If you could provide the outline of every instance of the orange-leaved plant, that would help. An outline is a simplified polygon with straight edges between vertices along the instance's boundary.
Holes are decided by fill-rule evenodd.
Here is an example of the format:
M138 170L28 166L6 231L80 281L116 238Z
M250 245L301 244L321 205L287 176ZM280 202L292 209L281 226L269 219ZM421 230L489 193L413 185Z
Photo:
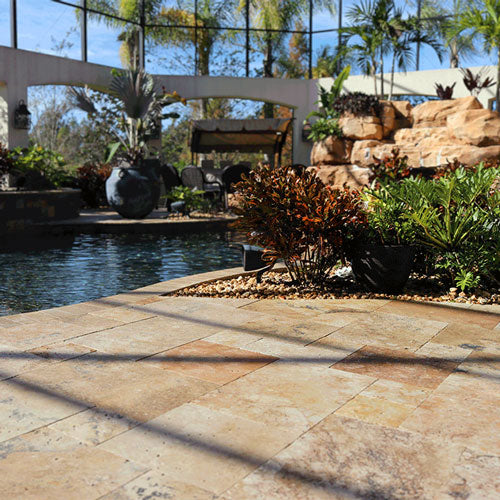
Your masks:
M345 262L346 250L356 234L367 222L361 210L359 194L346 188L341 190L332 189L324 184L313 172L298 170L291 166L277 167L263 166L254 170L236 186L241 204L235 211L240 217L234 224L236 228L245 231L248 241L264 248L264 259L273 264L279 259L283 259L293 281L297 283L307 283L322 284L339 260Z

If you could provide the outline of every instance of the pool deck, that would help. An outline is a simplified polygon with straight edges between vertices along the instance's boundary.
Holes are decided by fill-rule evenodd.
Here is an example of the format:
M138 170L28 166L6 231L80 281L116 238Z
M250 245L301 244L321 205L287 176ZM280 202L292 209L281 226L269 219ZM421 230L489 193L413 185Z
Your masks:
M80 216L75 218L34 224L31 229L37 232L56 234L67 233L149 233L175 235L190 232L221 230L226 230L231 222L237 220L235 216L218 214L210 217L194 216L190 218L183 218L170 214L167 209L161 208L154 211L143 219L127 219L110 209L89 209L80 211Z
M10 499L225 499L296 499L305 500L369 498L392 499L500 499L500 306L486 306L421 304L384 300L294 300L214 299L160 295L191 284L240 272L235 269L182 278L86 303L0 318L0 499Z

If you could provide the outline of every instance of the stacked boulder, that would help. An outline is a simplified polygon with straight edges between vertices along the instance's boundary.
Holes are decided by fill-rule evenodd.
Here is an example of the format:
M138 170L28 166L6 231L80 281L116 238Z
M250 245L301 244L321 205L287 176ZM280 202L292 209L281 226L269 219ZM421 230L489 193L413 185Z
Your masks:
M324 182L339 188L345 183L351 187L358 188L368 183L375 160L390 156L393 149L398 148L401 156L407 156L409 167L435 167L444 166L456 159L462 163L472 165L484 160L500 159L500 113L484 109L478 100L473 96L451 100L429 101L412 108L408 101L381 101L379 116L364 116L342 115L339 121L344 134L343 138L330 137L314 144L311 155L311 167Z

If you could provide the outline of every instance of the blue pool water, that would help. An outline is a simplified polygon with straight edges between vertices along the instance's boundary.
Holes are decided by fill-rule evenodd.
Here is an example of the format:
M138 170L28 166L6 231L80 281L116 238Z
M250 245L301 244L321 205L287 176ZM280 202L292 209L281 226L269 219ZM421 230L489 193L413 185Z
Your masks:
M0 316L44 309L86 301L127 291L158 282L183 276L241 265L241 253L228 245L229 233L202 233L202 234L178 236L146 235L78 235L69 237L49 238L44 237L33 241L16 241L0 249Z

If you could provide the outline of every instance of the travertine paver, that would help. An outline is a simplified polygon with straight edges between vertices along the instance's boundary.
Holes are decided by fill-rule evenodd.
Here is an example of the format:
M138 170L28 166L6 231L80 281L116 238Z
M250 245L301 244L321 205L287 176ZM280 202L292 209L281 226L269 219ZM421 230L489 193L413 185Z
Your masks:
M160 295L201 280L194 275L119 295L51 310L0 318L0 499L102 499L111 500L161 498L197 500L367 498L412 499L500 498L500 307L413 304L386 300L296 300L214 299ZM206 273L202 279L217 279L233 271Z

